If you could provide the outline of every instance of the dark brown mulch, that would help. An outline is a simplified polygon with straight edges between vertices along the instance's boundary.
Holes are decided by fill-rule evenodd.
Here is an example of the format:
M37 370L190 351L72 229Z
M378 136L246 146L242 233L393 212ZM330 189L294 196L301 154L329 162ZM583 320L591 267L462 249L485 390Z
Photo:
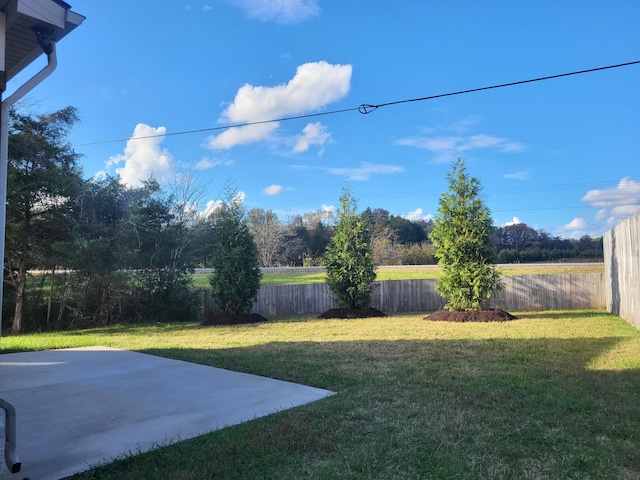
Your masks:
M317 318L324 319L354 319L359 318L382 317L386 316L384 313L374 308L349 309L345 308L334 308L323 313Z
M516 317L506 311L499 309L493 309L474 311L451 311L443 309L426 316L425 319L435 321L464 322L502 322L516 319Z
M267 322L266 318L256 313L242 314L224 314L218 314L210 317L201 323L202 326L229 325L234 325Z

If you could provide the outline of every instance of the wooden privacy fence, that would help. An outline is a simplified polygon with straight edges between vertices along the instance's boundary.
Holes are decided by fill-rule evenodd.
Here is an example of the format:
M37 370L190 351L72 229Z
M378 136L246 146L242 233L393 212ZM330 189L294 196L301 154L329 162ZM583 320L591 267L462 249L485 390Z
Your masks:
M603 239L605 262L605 272L606 306L608 311L623 318L640 330L640 213L620 223L604 234Z
M542 275L502 277L506 289L495 293L489 303L490 308L501 308L509 311L559 309L605 309L604 274L599 273L581 274ZM318 314L338 306L325 283L278 286L262 286L251 312L267 317L295 314ZM398 280L374 282L372 306L386 313L434 311L443 307L446 301L436 292L434 279L422 279L418 280ZM215 313L215 307L210 291L205 291L205 319Z

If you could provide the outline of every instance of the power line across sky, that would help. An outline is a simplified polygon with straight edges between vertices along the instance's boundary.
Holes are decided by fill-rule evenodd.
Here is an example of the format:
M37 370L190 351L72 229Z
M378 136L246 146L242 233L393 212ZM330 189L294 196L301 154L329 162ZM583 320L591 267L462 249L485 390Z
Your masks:
M199 133L209 133L233 128L237 128L296 120L308 119L358 111L362 114L369 114L380 108L424 101L447 97L521 85L531 83L552 80L571 76L580 75L640 64L640 60L622 63L552 75L486 86L416 98L392 101L379 104L362 104L356 107L278 118L258 120L212 127L208 127L174 132L167 132L159 134L145 135L109 140L103 140L73 145L75 147L125 142L131 140L139 140L162 137L187 135Z

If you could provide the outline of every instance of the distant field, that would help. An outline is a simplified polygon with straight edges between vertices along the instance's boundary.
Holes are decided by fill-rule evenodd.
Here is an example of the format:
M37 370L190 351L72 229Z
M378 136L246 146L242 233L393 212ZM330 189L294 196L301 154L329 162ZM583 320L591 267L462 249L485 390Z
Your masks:
M604 272L604 264L541 264L517 265L503 265L499 267L505 276L553 274L572 273L597 273ZM261 285L289 285L298 284L321 283L325 281L325 269L300 267L298 268L276 269L264 269ZM424 266L412 266L380 267L377 271L377 280L401 280L416 279L439 278L441 270L438 266L428 265ZM195 286L199 288L208 288L208 273L195 273L194 278Z

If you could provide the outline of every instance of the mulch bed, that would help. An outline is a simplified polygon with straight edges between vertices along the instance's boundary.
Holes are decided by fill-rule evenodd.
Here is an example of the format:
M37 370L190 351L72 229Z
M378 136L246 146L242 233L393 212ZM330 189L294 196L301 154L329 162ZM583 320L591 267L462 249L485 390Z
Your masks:
M264 317L255 313L251 313L247 314L218 314L210 317L201 323L202 326L229 325L235 325L256 323L265 322L268 320Z
M463 322L502 322L516 319L516 317L506 311L499 309L493 309L474 311L452 311L441 309L423 318L434 321Z
M383 317L387 316L384 313L374 308L349 309L345 308L334 308L323 313L317 318L324 319L353 319L360 318Z

